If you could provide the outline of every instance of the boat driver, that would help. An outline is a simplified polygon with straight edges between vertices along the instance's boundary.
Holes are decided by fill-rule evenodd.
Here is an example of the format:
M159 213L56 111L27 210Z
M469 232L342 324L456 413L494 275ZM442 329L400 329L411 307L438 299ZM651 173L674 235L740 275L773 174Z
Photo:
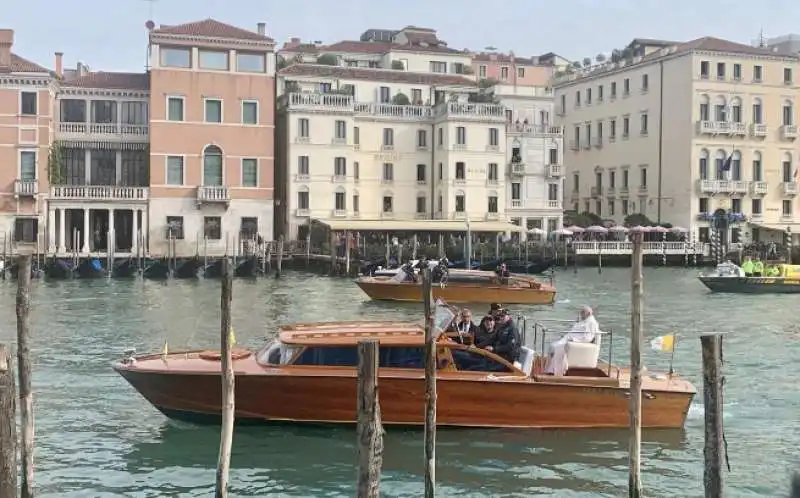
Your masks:
M496 322L495 331L492 335L491 341L483 348L488 351L493 352L507 361L512 364L519 358L522 345L521 337L518 329L512 317L506 309L498 308L494 314Z

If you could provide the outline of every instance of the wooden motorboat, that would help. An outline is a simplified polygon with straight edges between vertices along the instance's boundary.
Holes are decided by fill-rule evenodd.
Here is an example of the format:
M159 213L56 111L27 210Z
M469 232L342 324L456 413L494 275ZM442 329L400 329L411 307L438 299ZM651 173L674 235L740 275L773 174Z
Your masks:
M258 351L234 350L235 394L235 415L238 421L280 421L284 422L352 424L356 422L357 392L357 342L366 339L379 340L379 374L381 419L387 425L423 426L425 409L424 330L417 322L375 322L302 323L281 328L278 337ZM543 375L544 357L526 346L514 364L488 351L456 343L442 334L437 342L438 388L437 423L442 426L520 428L628 428L629 371L601 362L569 369L564 376ZM216 351L193 351L137 356L131 353L112 366L150 403L168 417L189 421L219 423L221 410L220 352ZM650 428L682 428L696 389L691 384L677 376L644 375L643 383L642 426Z
M746 277L739 267L729 262L718 265L716 269L708 274L698 276L699 280L712 292L723 293L766 294L789 294L800 293L800 265L779 264L775 265L778 275L772 276Z
M446 281L433 284L433 296L450 303L490 303L495 302L513 304L554 304L556 291L554 287L527 275L511 274L507 277L499 277L496 272L486 271L450 269ZM421 277L415 281L399 279L400 275L394 277L364 276L357 279L356 283L371 299L377 300L422 302Z

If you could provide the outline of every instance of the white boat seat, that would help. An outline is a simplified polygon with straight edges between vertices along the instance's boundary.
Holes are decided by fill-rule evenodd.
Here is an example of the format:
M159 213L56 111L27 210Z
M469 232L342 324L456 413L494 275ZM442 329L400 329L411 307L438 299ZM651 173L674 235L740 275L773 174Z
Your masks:
M513 366L521 370L527 375L531 375L535 356L535 352L531 349L525 346L522 346L520 352L518 360L514 362Z
M575 368L592 369L596 368L600 353L601 339L601 335L598 335L593 342L589 343L583 342L568 342L565 346L567 364L569 368Z

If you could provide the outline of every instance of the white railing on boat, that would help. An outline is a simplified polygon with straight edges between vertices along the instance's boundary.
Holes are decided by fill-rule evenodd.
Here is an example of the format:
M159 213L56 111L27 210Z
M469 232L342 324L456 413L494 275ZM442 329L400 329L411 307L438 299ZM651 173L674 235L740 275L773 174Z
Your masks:
M709 255L709 244L698 242L679 242L670 241L666 242L643 242L643 254L660 254L673 255L696 254ZM579 241L572 244L575 254L582 255L594 255L598 254L617 255L623 255L632 254L632 243L619 241L591 242Z

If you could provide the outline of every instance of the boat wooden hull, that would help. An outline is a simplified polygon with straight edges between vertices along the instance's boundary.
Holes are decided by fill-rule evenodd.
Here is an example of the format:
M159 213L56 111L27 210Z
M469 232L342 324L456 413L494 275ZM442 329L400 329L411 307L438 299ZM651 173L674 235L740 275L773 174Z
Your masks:
M449 283L443 287L437 284L432 285L433 294L435 299L441 299L449 303L489 303L547 305L554 303L556 291L544 285L542 289L521 288L462 283ZM422 298L422 288L420 283L396 282L366 277L356 280L357 285L373 300L392 301L421 302Z
M519 428L628 428L628 389L619 386L583 384L563 378L557 383L535 382L528 377L488 382L486 373L472 376L440 377L438 384L437 424L441 426ZM296 367L291 369L265 369L265 375L236 375L235 398L236 417L239 422L285 422L353 424L356 419L357 380L353 369L343 368L332 375L330 368L323 373L310 368ZM144 371L118 364L114 367L133 387L161 412L170 417L197 422L219 422L221 403L220 373ZM381 415L384 425L424 426L424 375L393 369L382 369L379 378ZM642 426L650 428L678 428L683 427L694 392L646 390L643 397Z
M773 277L710 277L702 276L698 278L711 292L724 293L765 294L791 294L800 293L800 279Z

